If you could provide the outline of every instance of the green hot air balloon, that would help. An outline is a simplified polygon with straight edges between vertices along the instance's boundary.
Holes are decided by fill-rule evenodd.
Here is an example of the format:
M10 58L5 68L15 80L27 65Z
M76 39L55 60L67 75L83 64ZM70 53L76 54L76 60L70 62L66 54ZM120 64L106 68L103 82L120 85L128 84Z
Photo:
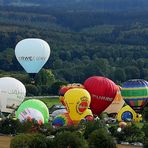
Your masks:
M34 99L29 99L31 100L28 100L22 103L19 107L16 113L16 117L22 122L23 120L30 119L34 119L38 121L38 123L48 123L49 116L49 112L47 107L42 101Z

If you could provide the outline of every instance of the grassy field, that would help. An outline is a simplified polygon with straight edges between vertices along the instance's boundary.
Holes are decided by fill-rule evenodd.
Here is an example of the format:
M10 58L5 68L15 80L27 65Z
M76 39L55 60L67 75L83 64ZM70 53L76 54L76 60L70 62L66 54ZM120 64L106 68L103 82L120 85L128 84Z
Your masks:
M24 100L33 99L37 99L42 101L46 104L48 108L55 104L61 104L59 100L59 97L57 96L54 97L54 96L50 97L28 97Z

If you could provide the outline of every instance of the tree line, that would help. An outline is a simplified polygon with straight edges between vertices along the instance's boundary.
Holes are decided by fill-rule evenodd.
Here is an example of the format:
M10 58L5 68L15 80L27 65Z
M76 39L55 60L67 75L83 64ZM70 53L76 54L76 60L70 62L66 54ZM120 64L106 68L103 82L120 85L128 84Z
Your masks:
M53 84L58 82L71 83L76 83L74 82L83 83L89 76L96 75L105 76L111 79L115 82L119 84L129 79L138 78L148 80L148 51L147 47L148 39L148 27L145 22L146 18L144 12L139 13L139 18L137 22L130 23L137 17L135 16L127 15L126 21L129 23L125 24L118 24L117 21L121 21L120 14L114 14L117 18L114 20L112 16L108 17L111 21L100 23L105 14L106 13L98 13L101 17L97 18L99 16L94 13L82 12L72 13L64 12L60 14L55 11L51 13L38 10L41 14L36 14L30 11L24 12L30 8L24 8L21 10L12 6L11 14L16 14L9 20L10 16L10 9L7 10L3 8L0 13L5 15L5 20L3 15L1 15L0 20L0 64L1 76L13 72L15 76L20 75L19 79L27 84L30 84L23 69L16 59L14 52L16 44L21 40L25 38L41 38L49 43L51 50L51 55L44 67L44 69L50 70L55 79L51 83ZM30 23L23 23L23 19L20 19L22 15L28 20L31 19ZM47 85L47 83L41 82L39 84ZM93 17L94 21L88 19ZM40 82L44 80L38 78ZM48 27L43 26L45 23ZM104 20L108 20L106 16ZM66 17L69 23L69 25L66 20ZM110 22L114 21L114 24Z

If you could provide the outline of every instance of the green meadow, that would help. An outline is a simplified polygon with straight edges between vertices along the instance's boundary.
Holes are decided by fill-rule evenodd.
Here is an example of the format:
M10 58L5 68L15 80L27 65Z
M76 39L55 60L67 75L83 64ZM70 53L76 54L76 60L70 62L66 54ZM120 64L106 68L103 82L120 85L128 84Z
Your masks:
M61 104L59 100L59 97L57 96L53 96L51 97L26 97L25 101L26 100L31 99L37 99L43 101L47 106L49 109L52 105L57 104Z

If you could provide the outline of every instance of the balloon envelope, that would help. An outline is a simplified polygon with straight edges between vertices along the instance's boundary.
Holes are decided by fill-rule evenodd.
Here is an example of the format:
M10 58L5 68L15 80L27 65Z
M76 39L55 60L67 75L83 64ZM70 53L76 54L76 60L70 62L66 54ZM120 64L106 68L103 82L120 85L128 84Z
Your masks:
M68 126L73 125L73 122L70 117L68 113L63 113L65 114L60 114L56 116L52 123L53 126L58 126L56 127L63 126Z
M66 109L60 109L53 111L51 115L52 118L53 116L53 118L59 115L59 114L63 114L68 112L67 111Z
M119 123L119 127L122 128L126 127L127 125L127 123L122 121L120 122Z
M116 84L114 82L107 78L98 76L94 76L89 78L84 82L84 86L86 90L90 93L91 97L91 102L90 107L93 113L93 114L100 115L112 102L115 97L116 94L118 89L117 88Z
M94 119L91 109L85 109L87 110L83 112L85 113L83 113L81 119L85 118L85 119L90 121L93 120L94 120Z
M47 107L42 101L34 99L29 99L31 100L28 100L22 103L19 107L16 113L16 117L21 121L28 119L28 118L37 120L39 124L40 122L44 123L48 123L49 115L48 109Z
M114 113L118 113L123 106L125 102L124 101L121 95L121 93L119 88L118 86L118 90L114 99L112 103L106 108L104 112L107 112L109 114Z
M26 95L26 89L24 85L18 80L14 78L10 77L3 77L1 78L0 79L0 109L2 112L11 113L21 104L24 99Z
M68 113L75 125L79 123L79 121L83 118L83 114L88 108L90 104L91 100L90 95L87 90L86 90L82 88L72 88L74 89L70 89L65 93L64 98L65 98L64 100Z
M64 95L69 89L76 88L84 88L84 86L82 84L78 83L71 83L73 84L69 84L65 86L62 86L59 91L59 96L60 102L64 105L65 105L64 100Z
M15 50L15 54L18 61L20 63L27 73L38 73L43 66L47 61L50 55L50 48L47 42L41 39L33 38L30 38L22 40L16 45Z
M140 79L134 79L130 80L126 81L128 82L124 82L121 90L121 93L126 103L137 112L137 113L141 111L143 107L147 104L148 100L148 82L144 80Z
M125 106L119 111L117 115L117 119L119 122L122 121L135 121L137 115L135 111L128 105Z

